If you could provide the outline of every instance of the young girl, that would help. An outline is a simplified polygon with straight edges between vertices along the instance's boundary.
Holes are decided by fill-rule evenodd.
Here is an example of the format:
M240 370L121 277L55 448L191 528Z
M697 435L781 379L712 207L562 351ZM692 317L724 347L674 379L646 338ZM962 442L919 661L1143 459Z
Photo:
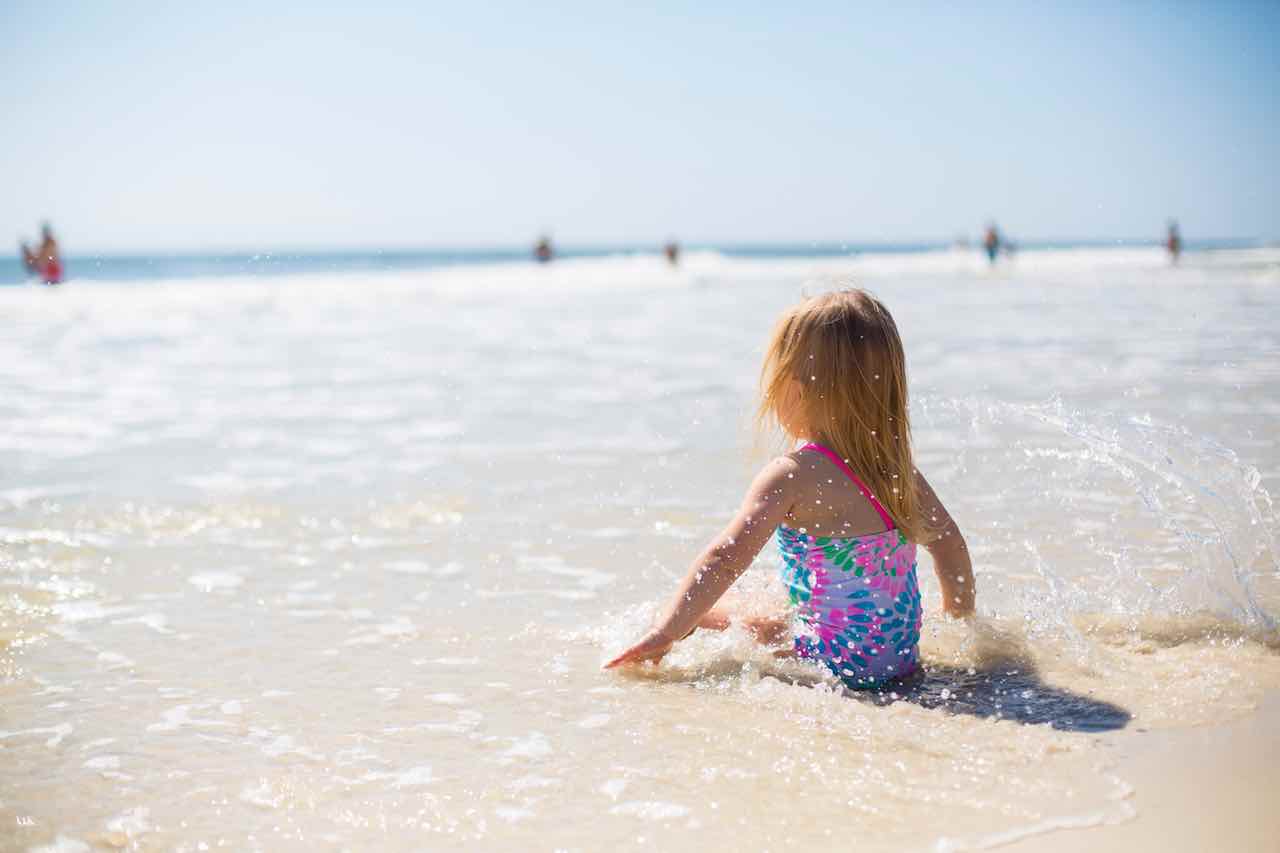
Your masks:
M795 609L793 620L752 619L745 625L758 640L771 644L790 636L796 655L821 662L851 688L867 688L910 674L917 668L921 609L916 574L916 543L924 546L933 557L946 614L958 617L973 613L975 592L970 559L960 531L912 460L904 352L895 324L886 307L864 290L845 290L808 299L785 312L772 333L762 369L759 419L774 420L802 447L767 464L752 483L736 516L699 556L649 632L605 666L660 660L676 642L700 627L723 630L730 622L711 608L746 569L775 530L783 559L782 578Z

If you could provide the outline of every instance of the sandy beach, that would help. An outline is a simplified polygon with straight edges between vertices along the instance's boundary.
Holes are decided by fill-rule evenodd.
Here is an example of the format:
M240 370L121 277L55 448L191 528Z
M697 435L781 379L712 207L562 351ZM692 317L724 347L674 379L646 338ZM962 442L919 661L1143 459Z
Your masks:
M1000 845L1009 851L1072 851L1084 848L1099 851L1161 850L1166 851L1199 851L1228 848L1261 852L1272 848L1280 836L1280 817L1273 808L1280 790L1275 771L1280 758L1280 695L1269 692L1257 712L1224 724L1154 732L1125 733L1106 739L1102 750L1115 774L1127 780L1133 789L1123 800L1131 806L1111 820L1091 827L1050 830Z

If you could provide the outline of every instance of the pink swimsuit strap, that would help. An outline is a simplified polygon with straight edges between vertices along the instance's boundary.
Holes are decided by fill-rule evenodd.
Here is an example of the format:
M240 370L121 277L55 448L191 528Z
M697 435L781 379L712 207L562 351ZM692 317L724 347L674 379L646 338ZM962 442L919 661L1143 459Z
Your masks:
M886 530L890 530L896 527L893 520L881 503L860 479L856 475L846 462L828 447L815 443L809 442L800 451L813 450L822 454L842 470L845 475L851 480L861 493L870 503L882 519L886 526Z

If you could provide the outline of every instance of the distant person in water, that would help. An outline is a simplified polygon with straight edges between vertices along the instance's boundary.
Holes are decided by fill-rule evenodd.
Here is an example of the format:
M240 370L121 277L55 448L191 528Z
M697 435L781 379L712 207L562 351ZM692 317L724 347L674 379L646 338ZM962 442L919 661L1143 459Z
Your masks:
M545 235L539 239L534 248L534 256L537 261L541 263L546 263L551 261L554 256L554 252L550 238Z
M994 265L997 259L1001 246L1001 238L996 225L992 222L987 225L983 241L984 249L988 257L990 263Z
M28 247L25 242L21 244L21 249L24 265L30 274L37 276L46 284L58 284L63 280L64 270L57 241L53 235L51 227L46 222L42 227L42 238L39 246L34 250Z
M1170 258L1171 264L1178 264L1182 248L1182 240L1178 224L1176 220L1170 220L1168 224L1166 245Z
M672 240L667 242L664 248L664 255L671 266L677 266L679 262L680 249L679 245L676 241Z

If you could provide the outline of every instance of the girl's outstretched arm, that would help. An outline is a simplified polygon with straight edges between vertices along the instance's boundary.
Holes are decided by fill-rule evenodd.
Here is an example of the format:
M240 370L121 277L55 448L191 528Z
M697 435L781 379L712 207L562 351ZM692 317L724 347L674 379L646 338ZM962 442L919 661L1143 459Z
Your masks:
M652 629L643 637L604 666L610 668L626 663L660 660L676 641L688 635L737 578L746 570L795 502L800 478L796 476L799 466L790 457L779 457L767 465L751 484L737 513L724 530L713 539L694 562L669 603L660 613Z
M944 612L951 617L964 617L974 613L976 592L971 562L966 542L957 525L923 475L917 471L917 481L922 507L936 536L931 542L923 543L933 560L942 595Z

